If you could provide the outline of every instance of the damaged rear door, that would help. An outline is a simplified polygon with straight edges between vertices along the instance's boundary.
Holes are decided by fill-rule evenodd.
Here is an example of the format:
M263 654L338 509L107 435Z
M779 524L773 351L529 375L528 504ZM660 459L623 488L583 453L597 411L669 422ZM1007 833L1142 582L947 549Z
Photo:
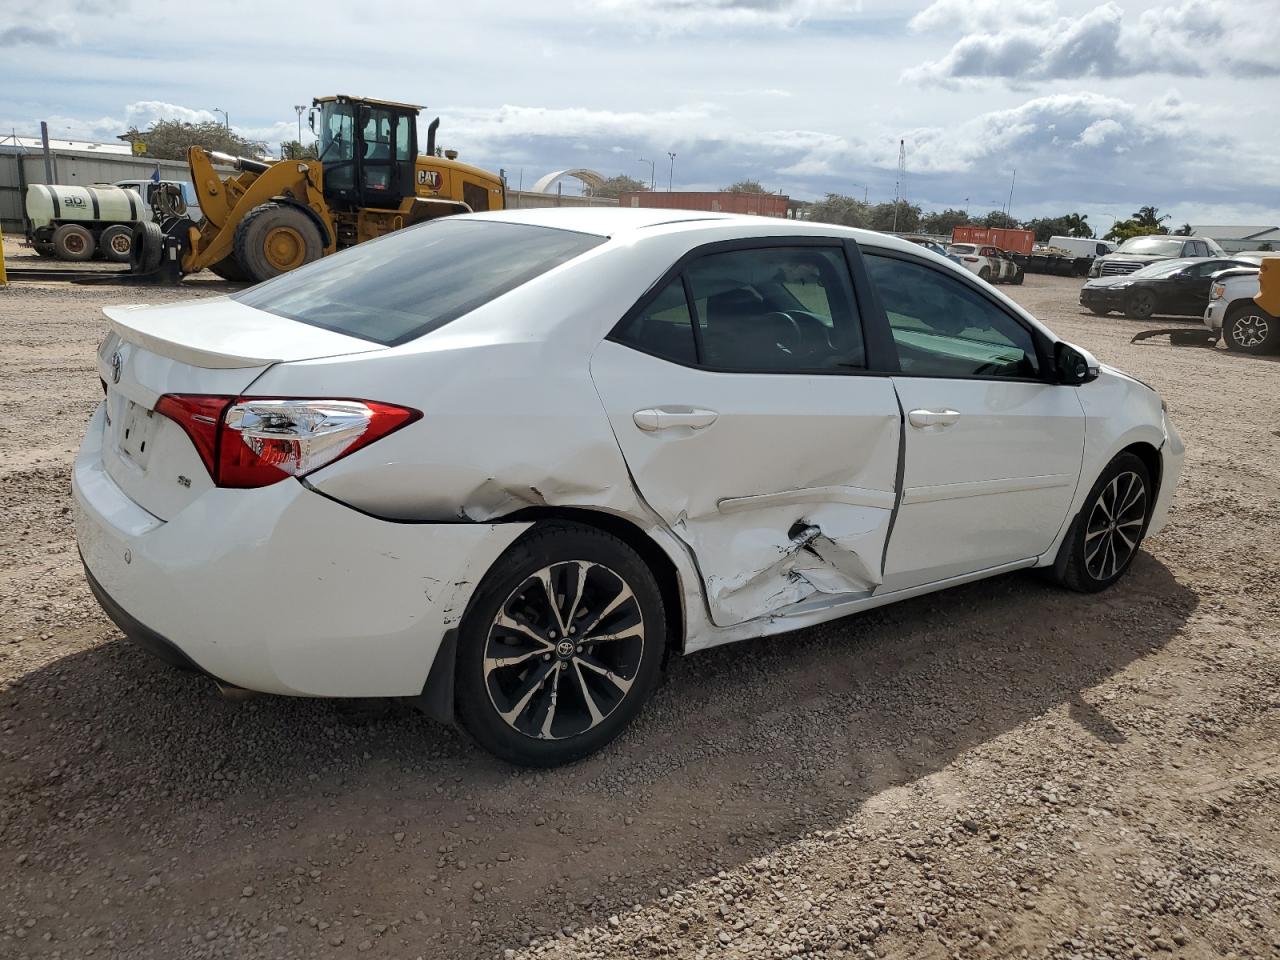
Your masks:
M701 574L714 623L727 626L779 611L807 600L869 594L881 582L884 549L895 501L902 419L890 378L868 374L868 356L883 348L874 334L866 341L850 277L851 266L861 270L855 246L827 238L773 238L709 245L686 256L628 313L592 357L592 375L640 494L692 551Z

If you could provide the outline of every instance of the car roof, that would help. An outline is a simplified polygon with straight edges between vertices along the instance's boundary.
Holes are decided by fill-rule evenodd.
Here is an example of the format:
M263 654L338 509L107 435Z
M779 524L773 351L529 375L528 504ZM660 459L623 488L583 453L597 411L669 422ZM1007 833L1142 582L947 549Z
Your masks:
M616 207L561 207L534 209L513 209L458 215L459 218L526 224L593 234L614 239L645 234L703 232L708 233L708 241L731 238L739 230L742 238L795 235L844 237L863 245L918 253L919 245L886 233L809 220L673 209Z

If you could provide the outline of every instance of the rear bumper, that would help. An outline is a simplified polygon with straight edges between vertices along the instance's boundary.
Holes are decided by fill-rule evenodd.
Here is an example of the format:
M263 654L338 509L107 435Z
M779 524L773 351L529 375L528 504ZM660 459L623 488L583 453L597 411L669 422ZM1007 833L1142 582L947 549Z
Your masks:
M344 697L414 696L421 693L445 632L458 623L474 588L492 563L530 524L418 524L389 522L364 515L289 480L255 490L210 489L166 522L157 519L128 497L106 472L102 462L102 412L94 416L72 473L77 538L90 585L107 613L125 633L164 659L246 689L279 694Z

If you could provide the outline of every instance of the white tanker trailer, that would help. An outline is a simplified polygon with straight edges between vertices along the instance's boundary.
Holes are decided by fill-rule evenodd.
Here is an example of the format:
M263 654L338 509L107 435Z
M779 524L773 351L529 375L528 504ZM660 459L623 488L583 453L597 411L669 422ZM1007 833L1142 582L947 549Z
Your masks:
M89 187L34 184L28 186L25 203L29 225L29 238L38 253L73 261L88 261L100 249L105 259L120 262L129 261L134 224L153 218L151 209L134 190L104 185Z

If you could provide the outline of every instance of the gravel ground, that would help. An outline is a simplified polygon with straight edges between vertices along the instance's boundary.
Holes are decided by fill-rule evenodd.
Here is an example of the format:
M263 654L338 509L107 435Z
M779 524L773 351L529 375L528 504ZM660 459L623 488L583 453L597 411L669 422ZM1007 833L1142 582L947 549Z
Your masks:
M1101 596L1076 596L1019 573L785 636L731 646L677 661L643 720L606 753L559 772L516 772L472 748L453 731L408 712L270 697L228 703L207 682L168 669L125 643L92 601L80 575L68 508L69 462L100 391L91 365L104 304L214 295L228 288L205 280L176 291L24 284L0 290L0 859L0 957L484 957L1280 957L1280 709L1276 529L1279 468L1273 424L1280 364L1215 350L1128 341L1141 324L1083 314L1075 304L1079 280L1032 277L1009 292L1066 336L1161 389L1188 445L1188 464L1168 529L1149 543L1123 584Z

